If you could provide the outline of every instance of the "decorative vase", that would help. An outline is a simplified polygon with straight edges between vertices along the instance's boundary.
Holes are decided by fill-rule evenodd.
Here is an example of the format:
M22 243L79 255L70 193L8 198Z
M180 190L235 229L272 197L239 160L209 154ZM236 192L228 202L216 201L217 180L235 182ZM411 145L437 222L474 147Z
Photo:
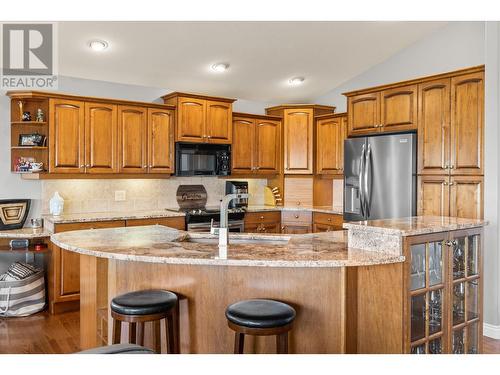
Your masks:
M50 214L55 215L53 216L58 216L62 214L64 206L64 199L60 196L58 192L55 192L53 197L50 200L49 206L50 210Z

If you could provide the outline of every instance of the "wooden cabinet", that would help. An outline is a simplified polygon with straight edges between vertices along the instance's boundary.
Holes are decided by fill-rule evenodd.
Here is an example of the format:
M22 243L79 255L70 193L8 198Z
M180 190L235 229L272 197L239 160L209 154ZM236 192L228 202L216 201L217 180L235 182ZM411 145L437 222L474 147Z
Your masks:
M175 169L174 164L174 111L154 108L148 108L147 152L148 168L148 173L173 173Z
M452 174L459 175L484 175L483 165L484 99L484 72L478 72L459 76L451 78L451 144L450 169Z
M235 114L233 122L232 170L232 174L275 174L279 173L280 167L280 152L281 122L279 118L263 117L252 116L243 114Z
M120 173L147 173L147 109L136 106L118 106L118 113L119 159Z
M51 243L52 251L49 267L49 283L48 287L49 299L49 307L52 314L72 310L78 310L79 306L80 276L80 255L76 253L64 250ZM106 228L125 227L125 221L103 221L101 222L75 223L65 224L56 224L54 230L55 233L77 230Z
M118 152L117 147L118 143L117 126L117 106L110 104L85 102L85 173L116 173L118 170L118 164L117 160Z
M327 232L331 231L342 230L343 219L343 215L339 214L333 214L317 212L313 212L313 232Z
M314 177L304 176L301 177L297 176L286 176L284 179L284 204L288 205L293 206L309 207L313 205L314 187Z
M404 266L406 282L404 316L404 352L415 354L440 354L445 353L462 354L466 353L473 354L482 353L482 302L483 298L482 263L482 228L473 229L410 237L406 241L404 253L406 259Z
M483 219L483 198L484 192L483 184L484 180L482 176L437 176L432 175L428 176L419 176L419 187L418 210L418 215L445 216L450 216L477 219Z
M279 211L264 211L260 212L246 212L244 220L244 231L248 233L280 233L281 215Z
M418 131L418 174L448 174L448 170L450 150L450 79L446 78L423 83L418 86L419 103L418 110L419 114Z
M181 230L185 230L185 217L162 217L158 218L136 219L126 220L126 227L135 226L158 225L166 226L172 228Z
M286 211L282 211L281 224L281 232L287 234L302 234L311 233L313 229L312 212L308 211Z
M410 85L400 87L392 88L375 92L359 94L348 97L348 110L349 136L368 134L382 132L398 132L415 130L417 127L417 110L418 106L417 97L417 85Z
M176 105L176 115L177 119L176 124L175 141L203 143L232 144L232 103L236 100L232 99L214 97L175 92L162 97L165 104Z
M85 122L84 124L85 113L84 102L80 101L63 99L49 99L49 114L50 118L49 127L49 145L50 149L49 158L49 172L54 173L78 173L85 171L85 154L84 150L85 144Z
M283 152L284 174L313 174L314 164L313 152L314 144L314 117L334 113L335 107L324 106L320 105L282 105L280 106L266 108L266 114L274 116L280 116L283 120Z
M316 132L315 136L316 144L316 174L325 175L342 175L344 166L343 163L344 143L347 133L347 118L346 114L337 114L333 115L321 116L316 118Z

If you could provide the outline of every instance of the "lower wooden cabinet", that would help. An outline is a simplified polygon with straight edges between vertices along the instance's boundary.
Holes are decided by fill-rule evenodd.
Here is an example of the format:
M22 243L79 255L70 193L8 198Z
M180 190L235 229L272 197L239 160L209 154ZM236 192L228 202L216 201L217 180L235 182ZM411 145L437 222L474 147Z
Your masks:
M281 233L286 234L304 234L311 233L312 231L312 225L302 224L297 224L283 223L281 229Z
M245 214L244 224L244 228L245 232L250 233L280 233L281 215L279 211L267 211L263 212L249 212Z
M312 212L299 210L297 211L282 211L282 216L281 220L282 224L281 228L281 232L287 234L302 234L311 233L313 229Z
M483 190L484 178L481 176L440 176L430 175L428 176L419 176L418 211L418 215L445 216L452 216L465 218L478 219L483 218Z
M52 251L49 266L48 288L49 300L49 309L52 314L68 311L79 310L80 288L80 256L76 253L64 250L53 244L51 244ZM54 230L55 233L77 230L105 228L124 227L126 221L104 221L100 222L75 223L61 224L56 224Z
M164 218L166 217L156 218L138 219L134 219L126 220L126 227L135 226L159 225L166 226L172 228L181 230L185 230L185 217L172 217Z
M313 232L327 232L339 230L342 230L343 219L343 215L332 214L317 212L313 212Z

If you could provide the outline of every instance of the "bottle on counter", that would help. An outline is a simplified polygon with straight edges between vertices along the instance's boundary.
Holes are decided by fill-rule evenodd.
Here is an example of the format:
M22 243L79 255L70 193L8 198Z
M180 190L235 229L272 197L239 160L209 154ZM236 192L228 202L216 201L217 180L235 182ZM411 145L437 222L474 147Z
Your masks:
M49 205L50 214L55 215L53 216L58 216L62 214L64 206L64 199L60 196L58 192L56 191L53 196L50 200Z

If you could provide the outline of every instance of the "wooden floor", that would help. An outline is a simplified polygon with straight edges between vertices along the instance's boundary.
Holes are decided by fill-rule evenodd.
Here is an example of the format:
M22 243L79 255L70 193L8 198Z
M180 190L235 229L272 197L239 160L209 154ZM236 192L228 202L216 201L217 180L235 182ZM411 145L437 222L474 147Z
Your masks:
M9 353L14 354L54 354L73 353L79 351L79 312L75 312L53 315L43 312L30 317L20 318L0 318L0 353L5 354ZM484 336L484 354L500 354L500 340L495 340Z

